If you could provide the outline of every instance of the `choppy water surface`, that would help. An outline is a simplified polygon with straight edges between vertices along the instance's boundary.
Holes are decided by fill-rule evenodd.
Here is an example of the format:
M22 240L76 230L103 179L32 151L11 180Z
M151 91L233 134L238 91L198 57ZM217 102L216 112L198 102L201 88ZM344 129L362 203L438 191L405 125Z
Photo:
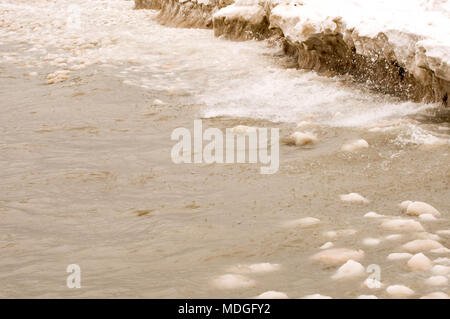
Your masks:
M155 23L156 11L132 10L133 1L0 1L0 152L0 297L253 297L270 290L281 291L293 299L317 293L334 297L353 298L363 295L389 297L384 288L396 284L410 286L416 298L437 291L449 293L448 283L435 286L425 280L434 275L431 271L411 271L404 260L388 261L388 254L406 251L402 245L414 239L434 239L449 248L450 210L449 113L435 106L400 101L372 93L341 78L328 78L289 68L290 61L280 56L278 49L265 42L232 42L214 38L210 30L166 28ZM320 140L308 148L281 144L279 173L268 176L259 174L259 165L173 165L170 156L172 130L177 127L192 128L194 119L203 118L205 126L224 128L242 124L280 128L282 138L297 130L314 132ZM344 280L331 279L338 266L323 265L310 259L327 242L333 242L334 246L364 251L361 265L379 264L383 288L373 290L361 285L366 276ZM426 201L436 207L443 215L434 222L403 215L397 205L404 200ZM424 231L389 231L379 225L395 217L420 221ZM227 289L214 284L221 275L237 273L247 278L246 287ZM82 289L66 288L66 266L78 263L82 270ZM371 147L353 154L339 150L347 140L365 138ZM321 223L308 227L284 228L286 222L305 217L317 217ZM422 251L437 265L449 266L449 251ZM341 203L338 195L359 192L371 201L367 204ZM280 265L264 273L238 266L265 263ZM380 218L363 217L370 210L387 216Z

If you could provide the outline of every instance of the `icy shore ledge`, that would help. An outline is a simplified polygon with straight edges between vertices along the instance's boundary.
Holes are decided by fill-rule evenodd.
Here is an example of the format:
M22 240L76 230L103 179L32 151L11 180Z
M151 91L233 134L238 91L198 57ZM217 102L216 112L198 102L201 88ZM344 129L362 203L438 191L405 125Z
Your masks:
M445 105L450 105L448 96L450 91L450 0L398 0L394 1L382 0L371 1L355 0L297 0L291 1L279 0L228 0L135 0L137 8L161 9L159 16L160 22L172 26L214 28L215 35L235 40L261 39L275 37L282 41L285 53L296 57L299 68L307 69L334 74L350 74L358 81L367 83L376 90L414 101L441 102Z

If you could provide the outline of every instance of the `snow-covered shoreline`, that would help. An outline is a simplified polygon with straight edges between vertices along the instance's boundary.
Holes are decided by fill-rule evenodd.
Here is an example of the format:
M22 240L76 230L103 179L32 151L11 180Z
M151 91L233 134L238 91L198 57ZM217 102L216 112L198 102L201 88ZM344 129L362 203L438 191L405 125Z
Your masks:
M390 94L413 101L440 102L449 106L450 78L450 2L446 0L398 0L394 1L380 0L370 2L354 0L305 0L301 1L269 0L238 0L232 5L230 1L216 0L135 0L137 8L161 9L159 19L161 23L172 26L213 28L216 36L222 36L234 40L262 39L272 37L276 37L284 43L285 54L296 56L299 68L309 69L328 74L350 74L358 81L366 83L377 91Z

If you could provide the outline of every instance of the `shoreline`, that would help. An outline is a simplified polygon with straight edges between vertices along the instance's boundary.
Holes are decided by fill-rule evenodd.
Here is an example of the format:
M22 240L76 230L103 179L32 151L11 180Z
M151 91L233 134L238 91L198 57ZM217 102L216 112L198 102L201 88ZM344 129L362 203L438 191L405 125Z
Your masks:
M415 102L438 103L449 107L450 79L450 69L444 55L432 56L421 43L427 40L413 33L393 30L380 30L372 35L366 35L354 26L348 26L341 16L329 16L319 17L319 23L313 24L309 21L302 21L303 10L311 10L304 2L290 3L263 1L239 1L233 4L228 1L206 1L150 0L135 0L135 8L161 10L158 16L158 23L173 27L180 27L213 29L216 37L222 36L230 40L238 41L271 39L281 43L285 54L295 58L297 68L315 71L324 76L349 75L357 82L367 84L373 91L390 95ZM409 41L409 51L406 52L402 46ZM403 37L404 42L396 42L394 37ZM298 34L299 27L302 27L302 33Z

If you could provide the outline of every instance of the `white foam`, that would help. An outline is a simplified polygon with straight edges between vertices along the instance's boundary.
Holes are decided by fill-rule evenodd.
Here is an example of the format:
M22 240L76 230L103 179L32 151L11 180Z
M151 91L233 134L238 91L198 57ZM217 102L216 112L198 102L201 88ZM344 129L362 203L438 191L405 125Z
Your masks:
M257 264L243 265L238 265L230 268L230 272L240 273L244 274L253 273L267 273L277 271L282 267L278 264L266 263L255 263Z

